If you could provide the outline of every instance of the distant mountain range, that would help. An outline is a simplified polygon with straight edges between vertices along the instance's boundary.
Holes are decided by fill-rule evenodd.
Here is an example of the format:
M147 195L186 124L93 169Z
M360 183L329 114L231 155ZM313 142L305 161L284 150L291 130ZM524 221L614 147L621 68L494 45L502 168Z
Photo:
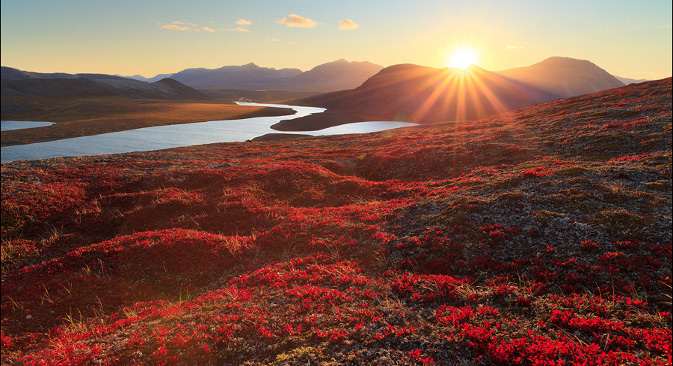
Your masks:
M501 75L506 77L549 92L554 96L552 100L592 93L626 85L609 73L589 61L563 57L551 57L541 62L528 66L515 68L498 72Z
M448 68L433 68L409 64L397 65L385 68L355 89L335 92L303 98L298 103L328 108L328 112L283 122L274 127L284 130L305 130L318 129L364 118L370 119L407 121L419 123L462 120L476 120L500 113L536 104L623 86L624 84L601 68L588 61L561 57L553 57L533 65L497 72L488 71L473 65L466 71Z
M68 98L95 97L120 97L171 100L199 100L209 98L201 92L172 79L167 78L150 83L112 75L96 74L37 73L24 71L8 67L2 67L0 72L1 82L2 107L1 111L3 118L19 113L30 111L36 103L43 105L53 103L55 99Z
M175 80L167 78L151 83L136 80L112 75L98 74L34 73L2 66L0 75L2 82L2 94L18 96L25 95L33 95L51 97L77 97L100 96L121 96L137 98L183 99L201 99L206 97L204 94Z
M295 68L280 69L261 67L253 63L240 66L226 66L216 69L196 68L188 69L172 74L162 74L148 79L138 75L128 77L147 82L155 81L159 77L169 77L189 86L200 89L263 87L307 89L326 91L356 88L384 67L368 62L351 62L341 59L336 61L319 65L308 71L304 72Z
M635 79L622 77L618 76L613 76L621 82L626 85L631 84L641 83L643 82L650 81L647 79Z
M589 61L562 57L552 57L533 65L496 72L488 71L473 65L468 72L447 68L434 68L408 64L396 65L385 68L369 62L350 62L342 59L317 66L306 72L293 68L279 69L260 67L253 63L240 66L226 66L216 69L195 68L148 78L137 75L130 77L115 75L92 74L40 73L2 67L2 114L25 111L27 103L36 96L49 98L63 97L118 96L134 98L173 99L200 99L208 97L198 90L241 88L250 90L269 88L332 92L301 99L297 103L326 107L328 112L282 123L284 129L314 129L371 118L420 122L478 119L506 111L563 98L601 91L641 80L616 78Z

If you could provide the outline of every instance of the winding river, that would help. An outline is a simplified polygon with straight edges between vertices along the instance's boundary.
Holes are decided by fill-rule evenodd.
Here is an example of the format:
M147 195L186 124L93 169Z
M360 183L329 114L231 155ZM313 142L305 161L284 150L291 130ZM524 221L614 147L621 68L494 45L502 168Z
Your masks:
M233 120L224 120L171 125L150 127L96 135L72 138L46 142L3 147L1 149L1 162L5 162L75 156L98 155L159 150L171 148L225 142L241 142L270 133L280 133L269 127L283 120L287 120L323 112L325 108L305 107L277 104L239 103L243 105L285 108L293 108L295 115L257 117ZM373 121L346 124L315 131L281 132L316 136L367 133L415 125L411 123L386 121Z

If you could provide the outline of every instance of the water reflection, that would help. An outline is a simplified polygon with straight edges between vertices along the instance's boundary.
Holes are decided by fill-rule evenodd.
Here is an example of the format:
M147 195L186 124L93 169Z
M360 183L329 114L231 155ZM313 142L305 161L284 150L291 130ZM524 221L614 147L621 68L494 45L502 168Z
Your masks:
M296 110L294 115L258 117L234 120L225 120L150 127L91 136L87 136L32 144L2 147L2 162L60 157L110 154L158 150L170 148L224 142L242 142L264 134L280 132L270 128L270 126L284 120L297 118L324 111L324 108L307 107L273 104L237 103L243 105L286 108ZM374 132L413 125L412 123L379 121L354 123L313 131L286 132L317 136Z
M6 131L13 130L24 129L50 126L56 123L50 122L44 122L22 121L0 121L0 131Z

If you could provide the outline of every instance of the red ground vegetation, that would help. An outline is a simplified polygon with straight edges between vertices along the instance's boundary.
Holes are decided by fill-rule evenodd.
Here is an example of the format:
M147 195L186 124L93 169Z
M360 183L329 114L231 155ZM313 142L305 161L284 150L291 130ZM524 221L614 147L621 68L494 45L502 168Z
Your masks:
M2 167L2 364L343 364L664 365L671 364L671 78L535 106L475 122L445 123L365 135L317 138L286 141L219 144L144 153L6 163Z

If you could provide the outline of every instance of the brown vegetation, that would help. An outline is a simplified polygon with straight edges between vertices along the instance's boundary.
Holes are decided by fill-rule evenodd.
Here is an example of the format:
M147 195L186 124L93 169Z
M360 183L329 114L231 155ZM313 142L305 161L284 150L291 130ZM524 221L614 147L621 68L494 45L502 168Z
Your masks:
M286 109L240 106L235 104L194 102L174 102L168 101L134 100L119 98L97 98L93 99L80 99L63 102L61 108L55 108L45 112L19 116L18 120L27 120L57 122L56 124L48 127L8 131L2 131L2 146L41 142L127 130L145 127L206 121L247 118L261 116L271 116L291 114L292 110Z
M671 78L526 108L478 121L439 123L369 134L244 143L214 144L151 152L2 163L2 364L63 365L431 365L670 365L673 358L671 288Z

